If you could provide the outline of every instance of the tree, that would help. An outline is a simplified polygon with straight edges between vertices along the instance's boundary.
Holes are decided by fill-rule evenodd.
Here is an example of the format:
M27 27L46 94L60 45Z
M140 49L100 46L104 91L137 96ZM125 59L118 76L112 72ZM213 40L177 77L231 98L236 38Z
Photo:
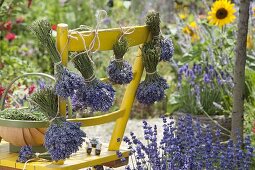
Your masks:
M236 144L237 138L239 134L242 140L243 138L243 121L244 105L244 101L245 79L245 75L246 53L246 46L247 40L248 26L249 12L250 0L240 0L239 15L238 26L237 39L235 59L234 75L234 79L233 100L233 105L232 122L232 126L231 137Z

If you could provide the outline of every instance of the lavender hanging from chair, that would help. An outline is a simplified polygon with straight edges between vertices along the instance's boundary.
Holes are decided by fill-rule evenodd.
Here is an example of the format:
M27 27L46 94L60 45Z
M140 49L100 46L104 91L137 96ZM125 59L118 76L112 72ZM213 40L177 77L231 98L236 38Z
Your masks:
M87 103L85 104L93 110L91 111L100 111L105 112L109 110L113 104L115 95L115 91L110 84L105 83L96 78L94 74L94 70L91 58L88 53L81 53L74 57L73 61L75 68L77 68L81 73L84 79L85 84L80 88L78 90L76 95L77 95L81 98L79 102L83 101L83 103Z
M56 94L64 98L67 98L72 96L77 88L78 88L84 83L82 77L77 74L70 72L67 68L62 65L61 60L60 52L57 49L53 38L52 37L52 31L50 23L46 20L44 19L40 19L42 20L35 21L30 27L30 28L34 34L38 39L42 46L46 48L48 50L51 59L54 64L55 73L56 81L55 88Z
M113 46L114 57L115 59L111 61L110 60L110 64L107 69L107 73L111 82L118 84L126 84L130 83L133 78L132 67L128 62L123 59L124 56L128 49L128 44L127 40L123 37L121 37Z

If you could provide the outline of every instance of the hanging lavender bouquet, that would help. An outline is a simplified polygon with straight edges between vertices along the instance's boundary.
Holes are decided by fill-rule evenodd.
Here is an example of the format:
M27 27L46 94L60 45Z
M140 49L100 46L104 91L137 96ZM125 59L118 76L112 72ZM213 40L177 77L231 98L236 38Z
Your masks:
M159 47L155 47L153 42L147 42L149 43L145 43L142 49L142 58L143 62L146 72L146 76L144 81L140 83L138 88L137 91L136 97L139 102L143 104L149 105L155 103L153 102L159 101L163 99L165 95L164 91L168 88L169 88L165 79L160 76L157 72L157 66L159 61L160 49Z
M32 147L30 146L25 146L21 147L18 157L17 161L20 162L24 163L28 161L37 160L39 159L52 160L50 155L47 153L35 153L32 151Z
M80 103L84 103L94 111L100 111L104 112L108 111L113 104L114 101L115 91L110 84L105 83L96 78L94 74L94 70L92 62L90 56L89 57L87 53L79 53L73 60L74 65L81 73L84 79L85 84L79 89L77 90L77 94L80 98Z
M126 84L130 83L133 78L132 67L128 62L123 60L123 56L124 56L128 49L128 44L127 40L123 37L121 39L116 42L113 46L113 50L115 59L111 61L110 60L110 64L107 69L107 72L109 76L110 81L115 83L118 84Z
M146 24L148 27L152 37L152 39L156 40L158 45L160 46L161 50L160 61L166 61L170 62L173 56L174 52L174 48L172 40L170 38L166 38L161 35L160 32L160 18L159 13L154 11L150 11L147 16L146 19Z
M84 83L82 77L77 74L71 72L61 64L61 59L60 54L57 49L53 38L52 37L52 31L50 23L46 20L44 19L40 19L42 20L35 21L30 28L35 35L43 46L47 49L54 64L56 71L56 72L55 76L57 80L55 86L55 88L56 94L64 98L71 97L74 93L74 91L78 88Z
M70 157L70 155L78 151L79 148L85 140L83 139L86 135L80 128L81 124L74 122L69 122L63 117L59 117L58 108L58 97L55 93L54 89L47 87L33 94L31 98L31 104L35 106L40 110L48 117L50 121L50 125L45 134L45 141L44 146L48 151L53 161L63 160Z

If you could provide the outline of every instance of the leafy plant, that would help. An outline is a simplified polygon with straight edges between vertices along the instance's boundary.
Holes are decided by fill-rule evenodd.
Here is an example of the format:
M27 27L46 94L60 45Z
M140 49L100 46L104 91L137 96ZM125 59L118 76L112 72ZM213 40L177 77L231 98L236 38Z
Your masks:
M23 120L40 121L47 120L47 119L44 115L43 113L33 110L27 109L26 109L6 109L0 112L0 118L4 119L17 120Z

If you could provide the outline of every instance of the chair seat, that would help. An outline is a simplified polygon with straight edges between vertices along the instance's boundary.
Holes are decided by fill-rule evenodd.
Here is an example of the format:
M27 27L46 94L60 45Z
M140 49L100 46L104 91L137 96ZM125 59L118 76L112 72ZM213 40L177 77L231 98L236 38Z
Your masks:
M120 160L119 159L116 154L116 151L108 151L107 146L106 144L103 144L101 154L98 156L95 155L95 151L93 147L93 149L91 155L87 155L85 146L82 147L77 153L73 154L70 158L65 160L63 165L57 165L52 162L40 161L27 163L26 168L28 170L75 170L83 168L90 167L98 165L105 165L109 166L114 167L122 166L128 163L128 159L125 163L122 163L118 165L116 160ZM23 169L24 165L24 163L22 163L16 162L18 155L17 153L10 153L9 150L9 143L2 141L0 144L0 169L5 167L8 169L7 167L15 169ZM123 155L123 157L128 158L129 155L129 151L127 150L120 149L120 151ZM119 161L118 161L119 164L121 162Z

